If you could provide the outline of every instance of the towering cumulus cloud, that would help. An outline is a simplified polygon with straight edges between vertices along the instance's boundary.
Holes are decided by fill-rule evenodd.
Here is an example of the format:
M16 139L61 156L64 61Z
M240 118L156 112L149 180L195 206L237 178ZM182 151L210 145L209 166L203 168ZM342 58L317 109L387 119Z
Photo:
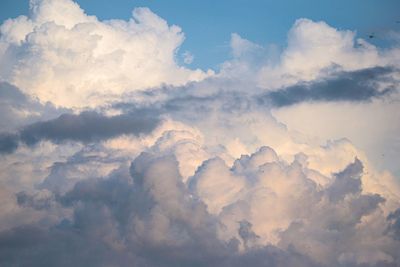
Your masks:
M41 101L50 101L57 105L73 107L80 107L84 105L95 105L106 101L129 91L167 84L178 85L203 79L207 74L199 70L193 71L177 65L175 61L175 53L184 39L184 35L178 26L170 26L161 18L146 8L138 8L132 11L132 18L128 21L117 20L99 21L96 17L86 15L78 5L68 0L31 0L30 17L23 16L5 21L0 29L2 36L0 42L0 77L16 85L29 94L37 96Z
M184 36L178 26L172 26L146 8L135 8L130 21L116 20L102 21L87 14L72 0L30 0L30 15L6 20L0 28L0 266L121 266L156 267L165 266L378 267L400 267L400 171L397 160L400 156L399 45L382 49L356 37L355 32L335 29L323 22L299 19L289 32L287 46L280 49L253 43L233 33L231 42L232 58L222 64L218 72L188 69L177 64L176 55ZM184 52L185 61L190 62L195 58L190 52Z

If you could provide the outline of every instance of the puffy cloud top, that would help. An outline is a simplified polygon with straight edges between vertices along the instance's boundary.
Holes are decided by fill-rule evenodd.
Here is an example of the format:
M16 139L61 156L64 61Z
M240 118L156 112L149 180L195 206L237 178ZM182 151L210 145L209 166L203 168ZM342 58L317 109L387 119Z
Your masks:
M67 0L32 0L30 4L30 17L23 16L5 21L1 26L0 51L0 78L16 85L29 94L37 97L43 102L50 101L58 106L74 107L93 106L113 99L121 94L140 89L159 86L163 84L181 85L191 81L199 81L209 75L199 70L193 71L177 65L174 55L185 37L178 26L169 26L167 22L146 8L136 8L132 13L132 18L128 21L119 20L99 21L95 16L89 16L74 2Z

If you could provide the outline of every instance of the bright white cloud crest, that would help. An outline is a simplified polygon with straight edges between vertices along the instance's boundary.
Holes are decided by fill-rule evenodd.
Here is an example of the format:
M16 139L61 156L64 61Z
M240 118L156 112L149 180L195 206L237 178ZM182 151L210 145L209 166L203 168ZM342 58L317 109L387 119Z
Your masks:
M257 45L232 33L231 42L233 59L223 63L220 72L193 70L177 65L176 54L184 38L181 28L169 24L146 8L134 8L132 19L101 21L87 14L74 2L67 0L31 0L31 15L7 20L1 25L0 48L0 125L5 129L0 135L0 265L11 266L131 266L318 266L323 267L400 266L400 186L394 161L380 156L389 146L394 157L399 156L398 123L398 48L389 48L384 51L360 39L355 41L355 32L334 29L325 23L299 19L289 31L287 48ZM194 55L184 52L185 63L190 64ZM393 114L389 118L374 110L390 110ZM355 129L348 121L356 121L361 129Z
M191 81L198 81L209 75L199 70L191 70L178 66L175 60L175 53L185 37L178 26L170 26L162 19L146 8L138 8L133 11L130 21L114 20L100 22L96 17L86 15L77 4L66 0L47 1L31 1L31 13L29 17L22 16L6 21L1 28L1 65L4 66L0 73L2 79L13 83L29 94L37 97L42 101L50 101L59 106L75 107L90 106L103 103L106 99L112 100L124 93L140 89L159 86L164 84L181 85Z

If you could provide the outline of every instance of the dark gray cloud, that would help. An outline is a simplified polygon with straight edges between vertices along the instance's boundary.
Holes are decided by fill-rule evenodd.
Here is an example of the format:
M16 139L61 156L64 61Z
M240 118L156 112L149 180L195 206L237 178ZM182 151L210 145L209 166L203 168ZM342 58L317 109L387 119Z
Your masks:
M372 99L386 95L395 90L392 86L387 87L383 89L378 88L377 82L391 79L386 77L397 70L386 67L375 67L349 72L339 72L326 79L303 83L298 84L265 94L260 100L263 103L268 103L276 107L288 106L304 102L321 102L342 101L359 102L368 101Z
M85 111L78 115L72 114L64 114L53 120L35 123L25 127L20 133L20 137L23 142L29 145L34 144L42 140L49 140L57 143L69 140L87 143L106 139L118 136L124 134L131 134L138 135L142 133L147 133L154 129L158 123L159 119L151 114L141 111L137 111L133 113L110 116L106 116L93 111Z
M17 149L18 148L19 138L17 134L5 133L0 133L0 154L4 154L11 153Z
M94 111L86 111L77 115L73 114L64 114L52 120L34 123L24 127L17 134L4 133L0 134L0 153L12 153L18 146L19 141L31 146L43 140L47 140L56 143L60 143L66 141L74 141L87 143L99 141L125 134L130 134L137 135L151 132L157 125L159 121L159 117L143 110L139 110L126 114L111 116L106 116Z

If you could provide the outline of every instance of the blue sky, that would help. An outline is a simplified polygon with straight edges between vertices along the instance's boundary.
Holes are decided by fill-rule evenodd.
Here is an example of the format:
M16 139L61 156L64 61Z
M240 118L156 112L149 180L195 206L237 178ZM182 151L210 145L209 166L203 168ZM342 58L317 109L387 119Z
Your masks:
M184 44L180 47L180 52L189 51L196 57L190 67L209 68L218 69L219 64L230 57L229 41L231 33L235 32L244 38L260 44L276 44L280 46L285 46L287 33L297 18L307 18L318 21L323 20L335 28L355 30L359 37L366 38L372 33L377 37L369 42L382 46L386 46L390 44L384 35L390 30L400 29L400 1L394 0L356 0L350 1L342 0L332 1L308 0L304 1L296 0L271 1L261 0L247 1L243 0L221 1L214 1L210 0L198 1L173 0L167 1L141 0L120 0L116 1L98 0L79 0L75 1L90 15L96 15L99 19L131 18L131 12L134 7L148 7L171 24L175 24L181 27L186 37ZM1 0L0 21L28 13L28 0Z

